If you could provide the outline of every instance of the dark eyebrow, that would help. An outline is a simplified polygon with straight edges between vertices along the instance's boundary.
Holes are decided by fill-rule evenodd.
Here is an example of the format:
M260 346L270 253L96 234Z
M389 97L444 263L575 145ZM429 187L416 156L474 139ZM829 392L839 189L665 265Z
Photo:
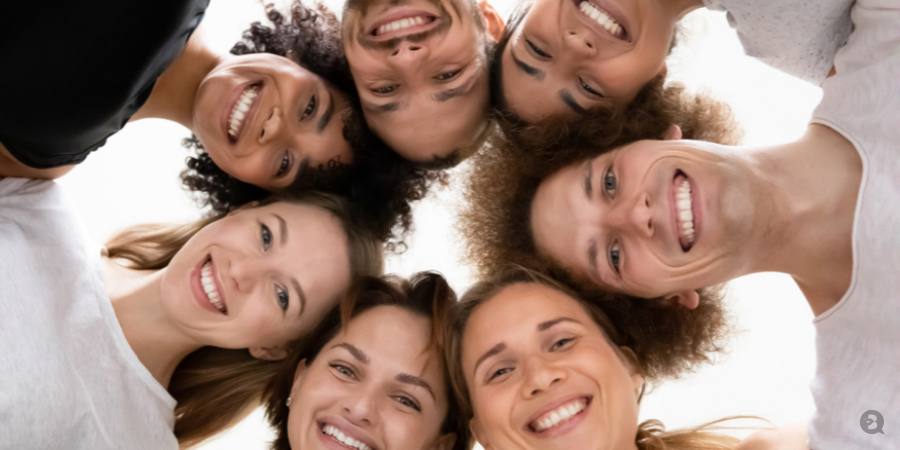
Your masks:
M281 237L280 242L283 246L288 239L287 225L285 220L281 216L277 214L273 214L277 220L279 225L279 233Z
M480 357L477 361L473 370L473 377L477 369L480 364L486 359L490 357L498 354L507 348L505 343L499 343L493 347Z
M347 349L358 361L368 365L369 359L366 354L351 344L347 343L341 343L333 346L331 348L340 347Z
M536 80L541 81L545 78L545 72L541 70L534 67L528 65L518 59L515 55L511 46L510 49L510 53L513 60L517 67L528 75L534 77Z
M598 254L597 245L596 241L592 239L589 243L589 246L587 252L588 257L588 261L594 273L599 273L599 268L597 262L597 258Z
M582 114L586 114L588 111L577 103L572 95L565 89L559 90L560 99L566 104L577 113Z
M296 279L292 277L291 281L294 288L298 294L300 301L300 311L298 315L302 316L306 306L307 300L305 293L300 284Z
M379 114L379 113L392 112L399 110L401 106L400 102L393 102L381 105L379 105L363 101L361 102L364 109L372 113Z
M593 189L592 185L593 167L592 161L588 161L585 168L583 169L584 177L583 185L585 194L588 199L592 199L592 193Z
M429 393L432 397L432 398L436 400L434 393L430 385L423 379L419 377L409 374L401 373L394 378L401 383L413 385L425 388Z
M478 73L475 73L465 82L458 87L446 90L438 93L433 96L433 99L438 102L444 102L455 97L466 94L474 86L474 82L479 75Z
M543 322L537 325L537 331L544 331L560 323L565 322L571 322L581 324L578 321L567 317L561 317L559 318Z
M317 134L321 134L324 129L328 124L333 116L334 108L334 99L333 94L330 90L328 91L329 97L329 104L320 118L317 125Z

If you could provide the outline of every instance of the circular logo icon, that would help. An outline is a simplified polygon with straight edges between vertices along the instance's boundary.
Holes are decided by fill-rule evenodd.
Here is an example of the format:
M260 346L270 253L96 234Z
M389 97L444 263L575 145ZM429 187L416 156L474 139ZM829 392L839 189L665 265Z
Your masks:
M875 434L877 433L886 434L883 432L884 418L877 410L869 410L864 412L860 418L860 426L862 430L868 434Z

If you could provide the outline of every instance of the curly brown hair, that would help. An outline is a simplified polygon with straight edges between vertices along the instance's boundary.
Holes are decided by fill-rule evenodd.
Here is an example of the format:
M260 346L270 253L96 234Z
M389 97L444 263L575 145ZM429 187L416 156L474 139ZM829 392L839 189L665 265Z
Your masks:
M387 242L390 250L402 247L402 239L412 226L411 202L422 199L434 181L444 182L440 174L409 162L395 153L365 125L358 97L340 39L340 23L335 15L320 4L309 7L295 0L287 17L270 4L265 7L270 26L255 21L244 33L242 40L231 49L232 54L240 55L265 52L290 57L302 66L326 80L347 96L352 107L341 115L344 125L343 134L354 150L353 164L341 164L336 161L317 167L302 167L289 191L315 190L340 195L349 201L354 212L360 216L376 236ZM200 207L210 207L212 215L224 213L253 200L259 200L270 195L266 190L233 178L214 163L196 136L184 140L184 146L196 150L196 156L187 157L187 168L181 174L182 184L193 194Z
M342 328L346 328L352 318L371 308L383 305L397 306L432 319L432 333L430 345L439 355L443 355L445 330L451 308L456 302L456 295L443 276L434 272L419 272L407 280L393 276L358 278L345 294L339 306L328 315L305 341L301 341L284 361L282 368L269 384L264 395L267 400L265 407L267 418L275 430L276 436L271 445L271 450L290 450L287 427L289 412L286 402L293 386L296 368L305 359L307 365L312 363L324 346L336 336ZM441 434L452 433L457 437L452 450L470 450L471 433L467 420L463 420L449 380L448 368L444 365L448 411L441 428Z
M671 124L681 125L685 139L698 139L722 143L736 143L740 135L727 106L706 96L688 94L681 85L663 86L661 77L633 101L634 107L621 111L595 111L579 119L552 117L533 125L501 121L502 132L493 137L489 146L473 158L471 170L464 187L465 204L455 227L466 239L465 262L472 265L481 279L488 279L507 264L518 264L540 272L568 286L581 297L596 302L618 327L624 343L633 349L645 367L647 377L676 377L711 359L709 355L721 350L720 340L727 331L726 319L720 303L720 291L717 287L700 290L700 305L693 310L674 308L656 299L642 299L604 291L594 284L576 277L545 256L539 254L534 244L530 221L532 200L541 181L561 169L641 139L661 139Z

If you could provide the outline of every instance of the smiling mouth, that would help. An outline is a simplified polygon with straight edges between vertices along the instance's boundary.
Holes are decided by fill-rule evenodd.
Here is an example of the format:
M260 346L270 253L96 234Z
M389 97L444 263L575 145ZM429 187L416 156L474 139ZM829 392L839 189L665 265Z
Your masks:
M233 107L228 119L228 135L232 142L236 142L245 121L249 116L249 112L261 89L261 83L254 83L245 88L241 95Z
M690 183L685 174L678 170L675 177L676 195L675 193L676 213L676 224L679 235L679 241L684 252L688 252L692 247L695 241L695 235L692 188Z
M341 430L334 426L329 424L326 424L321 427L322 433L329 436L344 447L362 450L374 450L370 446L345 435Z
M594 3L586 0L579 2L576 0L577 6L580 12L597 23L611 35L621 40L630 41L627 31L611 14Z
M546 432L567 422L582 413L590 403L591 397L584 397L576 399L542 415L528 424L529 429L538 434Z
M213 276L213 264L211 256L203 265L200 272L200 279L203 290L211 304L217 309L224 314L227 315L227 308L223 298L218 289Z

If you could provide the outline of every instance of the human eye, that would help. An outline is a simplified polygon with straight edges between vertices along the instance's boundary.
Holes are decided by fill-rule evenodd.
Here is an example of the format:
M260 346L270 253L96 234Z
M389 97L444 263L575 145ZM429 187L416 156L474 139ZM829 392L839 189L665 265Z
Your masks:
M554 342L552 346L550 347L550 351L552 351L557 350L562 348L574 340L573 338L563 338Z
M496 370L489 374L488 379L488 381L491 381L499 377L501 377L508 374L512 372L512 368L505 367Z
M580 84L582 89L589 93L590 94L600 97L604 97L603 94L602 94L594 89L588 84L580 77L578 77L578 81Z
M289 304L289 293L285 289L280 286L276 286L276 294L277 300L279 305L283 311L287 311Z
M268 250L270 248L272 240L272 233L268 226L260 222L260 235L264 250Z
M305 119L311 115L312 115L316 108L317 104L317 96L313 95L301 116L301 120Z
M290 158L288 153L286 152L280 162L278 170L275 177L281 177L285 175L288 171L290 167Z
M617 187L617 179L611 168L605 173L603 182L604 189L611 197L615 195Z
M398 85L392 85L388 86L385 86L371 89L372 92L376 94L383 95L389 94L396 90L397 86Z
M460 70L453 70L455 71L450 71L442 73L434 78L437 80L440 81L448 81L453 79L462 71Z
M417 411L421 412L421 406L414 400L409 397L400 395L402 396L396 396L395 399L397 401L401 404L405 406L413 409Z
M343 364L339 363L331 363L330 365L334 370L343 375L347 377L355 379L356 375L353 369Z
M526 43L532 50L534 52L538 55L545 58L550 58L550 55L545 52L529 40L525 40Z
M621 258L620 253L620 248L618 243L614 243L610 249L609 253L609 257L610 263L617 274L619 273L620 261Z

